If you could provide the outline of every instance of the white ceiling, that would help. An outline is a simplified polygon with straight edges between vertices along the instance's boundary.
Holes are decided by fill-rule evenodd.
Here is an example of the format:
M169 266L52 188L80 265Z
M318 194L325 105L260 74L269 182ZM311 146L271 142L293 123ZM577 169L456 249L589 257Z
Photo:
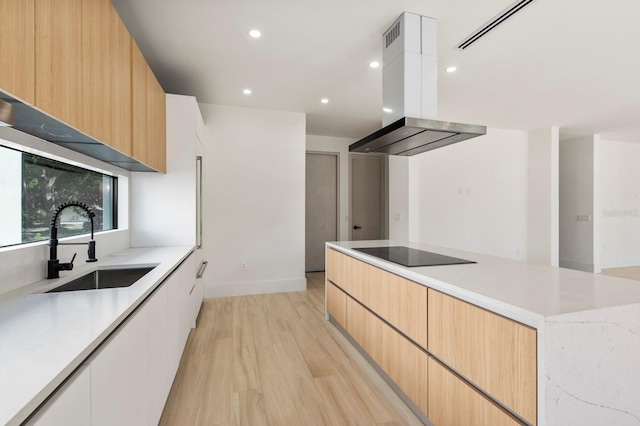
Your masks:
M371 69L368 65L371 60L381 60L381 35L404 10L438 19L438 55L439 59L438 96L439 119L485 125L489 127L526 130L559 125L562 135L600 134L605 139L640 142L640 24L640 2L636 0L537 0L464 52L452 49L459 41L511 4L511 0L209 0L112 0L166 92L194 95L200 102L306 112L308 133L360 138L381 126L381 68ZM262 31L262 39L251 39L246 32L254 27ZM444 67L456 65L459 71L452 74L444 73ZM241 92L247 86L254 91L250 97ZM327 105L319 102L324 96L331 100Z

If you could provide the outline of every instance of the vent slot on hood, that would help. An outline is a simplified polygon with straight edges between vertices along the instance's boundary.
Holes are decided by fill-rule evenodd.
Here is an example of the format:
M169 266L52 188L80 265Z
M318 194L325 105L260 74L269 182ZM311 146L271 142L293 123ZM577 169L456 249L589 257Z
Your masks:
M515 14L534 1L535 0L519 0L512 4L479 28L457 45L455 49L463 50L469 47Z
M400 27L401 23L399 20L396 25L389 31L388 32L385 37L386 39L386 43L385 48L389 47L399 36L400 34Z

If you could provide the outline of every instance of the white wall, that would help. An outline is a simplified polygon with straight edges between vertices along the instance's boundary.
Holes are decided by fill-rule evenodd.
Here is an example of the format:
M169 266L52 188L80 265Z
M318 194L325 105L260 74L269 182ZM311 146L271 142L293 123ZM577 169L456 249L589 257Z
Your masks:
M598 234L600 217L594 213L599 210L599 193L598 189L599 181L599 151L600 143L599 136L595 135L560 141L560 170L559 191L560 195L559 212L559 265L563 267L591 272L599 272L599 251L594 249L600 247ZM583 216L586 220L578 221L578 216Z
M22 181L22 154L18 151L2 148L0 151L0 212L0 246L14 244L21 242L22 235L21 231L22 223L22 195L21 186L14 183Z
M390 200L395 201L390 207L390 228L393 228L394 213L409 208L408 240L521 260L526 259L527 237L527 175L528 133L523 131L488 129L487 135L415 156L409 160L408 171L409 191L404 188L391 188ZM412 208L411 203L393 195L405 190L409 200L418 200L418 205Z
M529 131L528 166L528 198L527 229L527 262L558 266L559 259L559 131L557 127Z
M304 290L307 286L304 272L305 252L305 115L300 113L206 104L199 104L205 123L204 136L205 154L207 161L205 177L205 238L205 256L210 262L205 276L206 297L214 297L275 292ZM242 271L241 264L246 264L246 270Z
M349 153L348 146L357 140L355 139L314 135L306 135L306 150L314 152L330 152L339 154L339 199L338 212L340 220L339 223L339 240L349 240L349 183Z
M640 265L640 144L634 143L602 140L600 147L600 209L593 214L600 217L601 259L601 268L607 268Z
M83 167L105 171L118 175L119 183L119 193L118 230L101 232L95 235L96 247L96 253L98 260L115 252L123 250L130 246L129 221L129 172L111 165L37 138L6 127L0 127L0 138L4 140L6 145L40 155L48 154L49 157ZM0 295L5 294L17 289L46 278L46 263L49 253L47 241L11 247L0 248ZM78 253L75 264L83 263L86 258L86 249L81 246L58 246L58 258L65 263L70 260L74 253ZM89 240L87 236L64 238L64 242L85 242Z

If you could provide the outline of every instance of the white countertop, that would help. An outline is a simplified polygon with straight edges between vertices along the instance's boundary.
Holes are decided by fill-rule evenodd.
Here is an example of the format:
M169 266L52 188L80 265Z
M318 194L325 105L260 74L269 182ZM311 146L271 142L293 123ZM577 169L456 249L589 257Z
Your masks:
M331 247L393 273L428 286L536 328L549 317L572 313L640 303L640 282L631 280L536 264L409 242L408 241L350 241L326 243ZM478 262L473 264L415 267L410 268L376 258L350 249L354 248L404 246Z
M69 272L62 271L60 279L41 281L18 290L0 299L0 424L19 424L51 394L134 309L194 250L192 246L175 247L133 248L106 257L93 264L78 262L77 268ZM109 289L52 293L42 293L99 268L121 266L155 266L155 268L130 287Z

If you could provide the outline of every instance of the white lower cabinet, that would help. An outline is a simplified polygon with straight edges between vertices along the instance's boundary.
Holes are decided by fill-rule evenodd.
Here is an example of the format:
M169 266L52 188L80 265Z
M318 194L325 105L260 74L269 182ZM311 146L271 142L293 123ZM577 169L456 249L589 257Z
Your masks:
M189 295L190 301L190 323L192 328L196 328L196 321L202 305L204 297L204 278L203 278L207 265L203 258L203 254L202 250L196 250L195 255L194 268L194 283Z
M146 304L122 326L99 350L90 360L91 370L91 426L136 425L149 425L149 312Z
M85 365L74 374L26 423L30 426L76 426L133 426L158 425L176 373L191 328L192 308L189 292L193 288L195 257L192 253L131 316L85 361Z
M91 385L90 366L82 366L40 409L26 424L30 426L57 426L61 425L70 426L85 426L91 424L91 403L90 399L91 391Z
M178 368L182 355L191 327L190 313L191 311L189 294L192 288L195 277L193 272L195 269L195 255L192 253L170 277L166 283L168 294L168 369L170 373L169 380L172 383Z
M164 284L156 292L147 303L148 304L144 307L149 313L149 425L158 425L171 387L173 376L169 377L169 361L168 350L169 346L168 335L168 287Z

